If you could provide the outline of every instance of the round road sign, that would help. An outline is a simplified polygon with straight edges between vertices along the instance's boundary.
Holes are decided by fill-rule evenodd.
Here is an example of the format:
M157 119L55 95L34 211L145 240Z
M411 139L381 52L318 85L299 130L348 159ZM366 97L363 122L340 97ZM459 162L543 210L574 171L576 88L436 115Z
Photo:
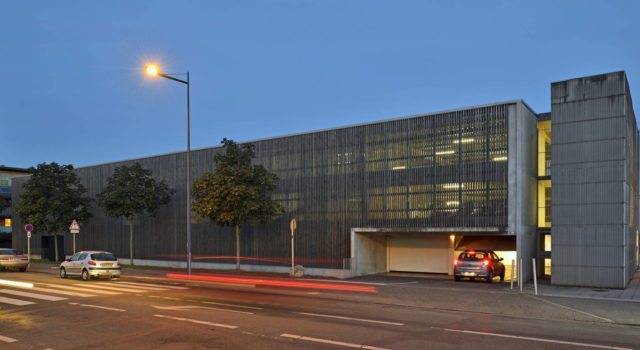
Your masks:
M34 227L33 229L33 225L29 224L27 224L26 226L25 224L25 229L28 233L29 232L33 231Z

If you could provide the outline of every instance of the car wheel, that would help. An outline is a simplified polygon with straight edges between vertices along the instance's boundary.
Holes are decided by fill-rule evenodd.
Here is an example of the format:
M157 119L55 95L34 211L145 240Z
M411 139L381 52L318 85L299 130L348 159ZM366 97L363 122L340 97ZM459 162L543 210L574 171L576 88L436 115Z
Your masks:
M487 283L492 283L493 281L493 273L491 272L489 272L487 278Z
M503 282L505 278L505 273L504 268L500 275L500 281Z
M27 268L25 267L21 268L19 268L19 271L22 272L26 272Z
M66 271L64 267L63 267L61 268L60 269L60 277L62 278L66 278L67 276L67 275Z
M459 276L454 276L454 280L456 281L460 281L461 279L461 277Z
M85 268L82 272L81 276L83 281L88 281L90 278L90 276L87 270Z

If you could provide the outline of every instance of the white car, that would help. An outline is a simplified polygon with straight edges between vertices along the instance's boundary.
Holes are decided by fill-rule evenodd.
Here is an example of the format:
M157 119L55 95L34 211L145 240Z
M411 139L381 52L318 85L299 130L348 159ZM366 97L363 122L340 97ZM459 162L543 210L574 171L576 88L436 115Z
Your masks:
M121 268L120 263L112 253L105 251L82 251L73 255L73 256L60 264L60 277L65 278L69 276L81 276L82 280L87 281L93 277L98 278L102 277L113 278L119 278L120 276Z

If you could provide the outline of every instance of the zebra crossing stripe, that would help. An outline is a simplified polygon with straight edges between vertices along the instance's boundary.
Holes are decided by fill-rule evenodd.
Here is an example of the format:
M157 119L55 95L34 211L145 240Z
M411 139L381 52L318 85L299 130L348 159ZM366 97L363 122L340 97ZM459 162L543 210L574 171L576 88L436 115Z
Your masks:
M70 286L53 284L48 284L46 285L54 288L58 288L71 290L75 291L86 292L88 291L87 288L82 288ZM109 291L91 290L90 292L93 293L111 295L117 295L122 293L111 291Z
M6 289L2 289L0 292L1 293L20 296L31 298L51 301L55 301L66 300L67 298L55 296L25 292L13 290Z
M119 287L129 287L136 288L153 291L163 291L168 290L165 288L157 287L141 285L134 285L117 283L116 286Z
M9 304L21 306L26 305L35 304L35 302L26 301L17 299L2 297L0 297L0 303L4 303Z
M3 341L7 343L12 343L17 341L17 339L12 338L0 335L0 341Z
M29 290L34 290L38 291L51 293L58 294L73 296L86 297L92 297L96 296L95 294L83 293L66 291L49 288L35 287L34 287Z
M82 286L93 290L98 289L103 289L117 291L122 292L126 292L137 293L146 292L145 290L130 288L126 288L113 287L105 285L99 284L91 284L88 283L84 284L73 284L76 286Z

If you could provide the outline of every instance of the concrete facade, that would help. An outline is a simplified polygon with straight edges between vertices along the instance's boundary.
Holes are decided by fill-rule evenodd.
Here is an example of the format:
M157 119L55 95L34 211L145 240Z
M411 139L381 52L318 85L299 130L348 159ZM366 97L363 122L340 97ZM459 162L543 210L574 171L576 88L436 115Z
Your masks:
M637 266L637 253L638 153L638 142L636 120L633 112L626 76L623 71L553 83L551 88L552 156L552 269L551 278L553 284L617 288L625 288Z

